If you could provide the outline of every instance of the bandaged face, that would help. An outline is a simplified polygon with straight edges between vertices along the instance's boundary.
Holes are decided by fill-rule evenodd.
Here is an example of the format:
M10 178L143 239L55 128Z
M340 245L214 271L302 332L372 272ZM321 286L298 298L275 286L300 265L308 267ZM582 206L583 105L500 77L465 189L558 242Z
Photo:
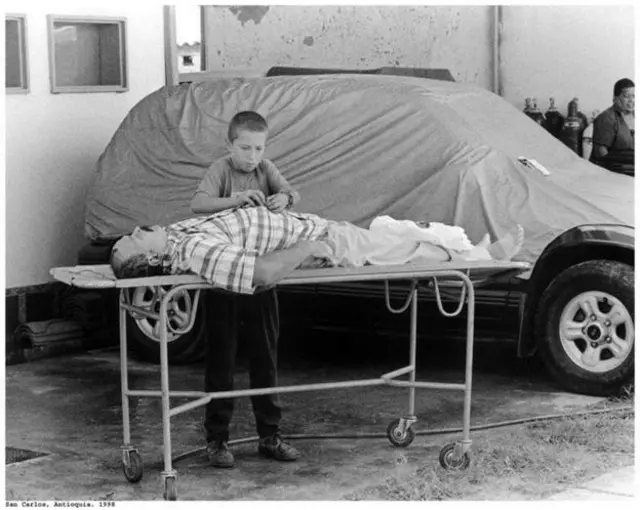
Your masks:
M120 263L142 255L146 257L149 265L155 265L159 264L167 244L167 236L166 231L161 227L157 225L151 227L136 227L131 234L123 237L114 245L112 252L112 257L115 263Z

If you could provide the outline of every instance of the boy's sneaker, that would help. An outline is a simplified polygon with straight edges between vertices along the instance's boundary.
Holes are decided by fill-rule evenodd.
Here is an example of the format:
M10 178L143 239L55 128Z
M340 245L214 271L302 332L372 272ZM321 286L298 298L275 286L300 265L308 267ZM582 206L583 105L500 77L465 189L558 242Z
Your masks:
M228 448L228 445L226 441L213 441L208 443L206 449L209 461L212 466L219 468L233 468L235 464L235 460L233 455Z
M297 460L301 455L299 451L291 445L282 440L278 433L274 435L260 438L258 445L258 453L262 456L280 461L288 462Z

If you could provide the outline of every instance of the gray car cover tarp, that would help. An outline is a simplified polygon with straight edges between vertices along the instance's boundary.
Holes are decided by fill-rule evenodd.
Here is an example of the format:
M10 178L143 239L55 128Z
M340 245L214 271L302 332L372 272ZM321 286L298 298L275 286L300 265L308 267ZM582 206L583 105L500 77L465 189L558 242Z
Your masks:
M86 205L86 234L89 239L110 239L130 232L135 225L169 224L192 215L189 203L204 173L212 162L227 153L225 144L229 119L240 110L256 110L268 120L270 131L266 154L303 197L295 209L337 220L347 220L366 228L375 216L386 214L398 219L435 221L462 226L475 243L488 231L495 239L519 222L525 229L526 243L518 259L533 262L548 243L564 231L576 225L594 223L633 224L633 177L615 174L584 161L502 98L482 89L463 84L408 77L350 75L327 75L214 80L162 88L141 100L126 117L98 161ZM516 161L519 155L535 159L550 171L547 176Z

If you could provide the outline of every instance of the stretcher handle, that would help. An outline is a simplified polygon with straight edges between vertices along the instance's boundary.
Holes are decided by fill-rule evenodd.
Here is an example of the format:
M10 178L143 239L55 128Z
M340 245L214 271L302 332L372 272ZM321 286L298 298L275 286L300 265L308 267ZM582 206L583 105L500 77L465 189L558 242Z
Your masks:
M439 289L438 280L436 276L432 277L434 285L434 289L438 308L441 314L446 317L455 317L460 314L464 306L466 297L466 292L467 288L465 284L462 288L457 309L453 312L449 312L445 311L443 306Z
M166 321L167 327L169 331L175 334L185 334L190 331L193 327L195 322L196 317L198 308L201 289L196 289L194 297L191 303L189 314L189 321L185 328L174 328L171 323L167 314L166 317ZM176 286L171 289L167 292L177 292L175 289L180 286ZM186 291L190 301L191 299L188 293L188 291ZM173 293L171 297L173 299ZM168 315L168 309L167 312Z
M187 325L181 328L176 328L172 326L167 308L166 321L168 333L180 335L188 333L193 327L195 322L200 296L201 288L195 289L195 294L193 300L187 292L187 298L190 304L189 316ZM157 296L160 296L160 300L165 299L167 294L171 293L170 299L172 299L174 294L181 290L183 285L173 285L162 297L161 285L153 286L154 292ZM129 310L130 315L135 319L142 317L148 317L159 320L159 314L142 310ZM136 307L132 303L130 292L124 292L124 303L130 307Z
M417 285L417 280L412 280L411 287L406 300L403 306L399 309L395 309L391 306L390 299L390 293L389 284L388 280L385 280L385 301L387 308L391 313L398 314L402 313L407 310L411 303L414 291Z

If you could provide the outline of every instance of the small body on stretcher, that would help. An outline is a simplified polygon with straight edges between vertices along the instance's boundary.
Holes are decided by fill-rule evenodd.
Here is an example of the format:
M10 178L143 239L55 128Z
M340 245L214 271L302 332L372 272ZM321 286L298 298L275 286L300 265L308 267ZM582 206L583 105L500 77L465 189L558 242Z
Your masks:
M413 441L415 434L411 427L417 420L415 413L415 388L459 390L464 391L462 439L442 447L439 459L442 466L449 469L466 469L470 460L470 418L474 331L475 287L485 285L499 278L527 271L530 265L522 262L485 260L481 261L456 261L425 264L406 264L389 266L337 267L317 269L298 269L279 282L279 286L290 285L374 281L384 282L387 308L393 313L401 313L410 308L409 364L375 379L287 386L207 393L202 391L169 391L168 335L186 333L194 326L201 290L216 288L198 276L189 274L156 276L140 278L117 279L109 265L63 267L51 269L50 273L57 280L76 287L90 289L119 289L119 317L123 435L122 458L124 474L129 482L138 482L143 476L143 459L131 443L129 405L129 397L149 397L162 398L162 412L164 469L162 473L165 500L177 500L176 471L172 466L170 423L171 417L204 405L212 399L231 398L263 394L298 392L381 385L407 387L409 392L408 410L405 416L392 421L387 428L387 436L394 446L408 446ZM467 303L466 359L464 383L416 382L416 356L418 289L427 285L434 291L439 311L446 316L457 316ZM150 317L158 321L160 353L160 390L129 389L128 377L126 315ZM184 326L177 330L171 325L170 314L172 298L186 290L195 290L189 318ZM162 297L158 311L132 304L128 290L138 287L157 287L157 295ZM389 297L389 281L407 281L410 285L405 303L400 308L392 308ZM460 287L460 298L457 308L451 312L444 309L438 288L443 285ZM170 397L193 398L191 402L174 407L170 405ZM402 375L408 375L408 380L396 380Z

